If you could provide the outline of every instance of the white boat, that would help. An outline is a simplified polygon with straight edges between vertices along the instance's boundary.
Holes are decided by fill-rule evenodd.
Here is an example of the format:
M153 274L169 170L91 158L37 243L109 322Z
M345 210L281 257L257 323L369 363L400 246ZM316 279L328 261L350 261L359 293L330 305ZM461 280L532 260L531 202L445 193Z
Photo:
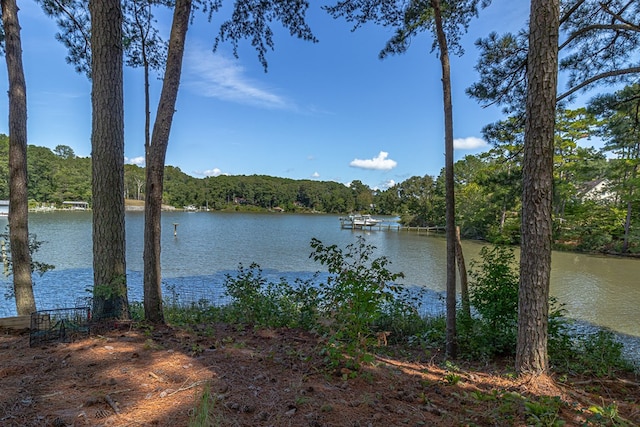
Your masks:
M341 224L343 228L356 228L373 227L384 221L372 217L368 214L354 214L344 218L340 218Z

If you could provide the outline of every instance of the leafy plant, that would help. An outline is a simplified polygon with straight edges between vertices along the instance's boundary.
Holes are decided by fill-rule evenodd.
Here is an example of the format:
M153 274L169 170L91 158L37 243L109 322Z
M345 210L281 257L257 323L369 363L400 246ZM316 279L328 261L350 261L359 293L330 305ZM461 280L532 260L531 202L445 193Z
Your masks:
M37 273L41 276L48 271L52 270L56 267L53 265L34 260L34 255L37 253L41 246L45 242L37 239L37 235L30 233L28 245L31 258L31 263L30 267L32 273ZM9 277L13 273L12 268L12 263L11 252L9 242L9 226L7 225L4 232L0 234L0 257L4 267L4 273L5 277ZM8 288L4 296L8 299L13 297L13 288Z
M618 406L615 402L611 404L606 406L592 405L589 409L589 411L594 414L589 418L589 422L597 425L614 426L625 426L630 425L627 421L620 417L618 410Z
M471 279L469 283L470 301L473 308L480 316L480 320L467 320L461 319L461 335L467 338L459 340L464 344L462 350L474 355L478 354L490 357L496 354L510 354L514 352L517 332L517 319L519 276L515 264L514 250L510 247L504 246L485 247L480 250L481 263L471 261L469 275Z
M368 345L373 344L373 331L377 322L382 318L386 306L393 303L400 290L393 282L399 278L403 277L403 273L392 273L386 268L389 263L387 257L372 258L374 247L365 243L364 237L358 237L357 242L347 245L346 252L334 245L326 246L318 239L312 239L311 246L314 250L310 257L326 266L330 274L326 282L320 285L320 312L334 320L328 327L331 344L343 348L358 362L366 351Z
M528 424L533 426L548 427L559 427L564 425L566 423L559 416L560 409L563 404L559 397L540 396L537 400L527 399L524 402L525 412Z
M483 247L480 252L481 262L471 262L469 274L471 278L469 285L471 305L480 318L470 319L460 316L460 334L461 350L471 357L491 358L496 355L513 355L515 351L517 331L518 311L519 276L513 248L505 246L495 246L493 247ZM549 299L549 324L548 329L550 340L554 342L550 346L567 339L566 330L566 320L562 317L563 307L553 298Z
M319 291L313 284L313 279L305 280L296 279L293 286L282 279L277 283L268 282L263 276L259 265L253 262L247 270L242 264L239 265L237 274L234 276L227 274L224 285L226 294L233 300L223 311L225 317L227 321L251 324L268 327L295 327L312 328L316 322L319 300Z
M607 330L598 330L594 332L571 336L567 333L562 340L550 340L549 352L551 361L556 372L589 375L600 377L613 376L616 371L633 371L633 365L623 357L623 345L617 340L612 332Z
M457 374L454 372L447 372L449 373L445 374L444 379L445 383L449 385L455 385L459 383L462 378L459 374Z

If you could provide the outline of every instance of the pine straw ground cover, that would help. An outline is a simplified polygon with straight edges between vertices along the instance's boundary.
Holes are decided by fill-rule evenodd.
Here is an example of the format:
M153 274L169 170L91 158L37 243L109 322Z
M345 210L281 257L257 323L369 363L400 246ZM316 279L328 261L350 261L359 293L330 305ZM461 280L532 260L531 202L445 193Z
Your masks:
M600 379L577 377L525 381L513 378L510 361L501 365L470 366L446 363L437 354L417 353L393 346L372 348L373 360L355 373L344 367L329 368L320 353L320 338L310 333L291 329L243 329L221 324L209 324L183 329L167 327L162 329L132 327L91 336L80 341L30 348L28 334L1 332L0 337L0 426L186 426L191 425L254 426L525 426L640 425L640 389L637 376L631 373L623 377Z

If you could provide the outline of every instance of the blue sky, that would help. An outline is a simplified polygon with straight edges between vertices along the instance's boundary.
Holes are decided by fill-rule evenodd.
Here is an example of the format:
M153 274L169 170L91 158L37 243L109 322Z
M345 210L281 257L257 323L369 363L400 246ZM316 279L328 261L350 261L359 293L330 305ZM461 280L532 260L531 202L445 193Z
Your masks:
M437 55L431 52L432 35L426 33L415 39L407 54L379 60L378 53L392 34L392 29L368 25L352 33L350 23L333 19L320 9L321 4L312 0L307 20L320 43L313 44L293 38L276 23L275 50L268 53L269 68L266 74L248 42L241 45L238 59L233 58L230 45L222 45L215 55L211 49L221 18L210 24L204 15L198 15L188 34L183 73L166 162L195 177L224 174L239 175L261 174L297 179L329 180L344 183L359 180L373 188L384 188L413 176L438 175L444 164L444 134L440 64ZM29 144L53 148L60 144L68 145L80 156L90 156L91 113L90 82L65 61L66 49L54 38L57 28L34 2L21 2L20 20L22 28L23 58L27 84ZM525 24L529 11L529 1L495 0L472 23L463 41L465 56L451 58L456 158L486 150L481 133L485 125L503 118L499 108L483 108L465 95L465 89L477 79L475 39L492 32L516 31ZM125 154L127 162L143 165L144 115L142 69L125 69ZM152 112L154 116L161 83L155 75L152 79ZM7 105L6 101L0 105L0 132L7 133ZM169 15L158 24L167 35L170 24ZM0 77L6 90L6 69L3 65Z

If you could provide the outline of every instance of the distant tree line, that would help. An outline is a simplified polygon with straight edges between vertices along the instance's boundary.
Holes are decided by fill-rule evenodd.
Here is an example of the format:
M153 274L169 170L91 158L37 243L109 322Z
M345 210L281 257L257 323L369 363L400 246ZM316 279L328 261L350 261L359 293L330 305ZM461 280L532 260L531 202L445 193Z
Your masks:
M367 186L358 181L351 182L350 187L332 181L297 180L259 175L243 176L223 176L200 178L189 176L176 167L168 166L165 169L163 203L178 208L190 205L214 210L235 209L281 209L285 211L313 211L329 213L343 213L356 211L369 212L373 209L374 192ZM91 185L91 158L76 156L72 148L64 145L57 146L54 150L44 147L28 145L28 194L31 205L42 204L61 206L64 201L83 201L92 202ZM125 199L144 200L145 192L145 168L134 165L125 165ZM8 136L0 134L0 199L8 199Z
M589 107L573 110L560 109L557 116L554 164L553 223L553 239L557 248L616 253L640 253L640 198L635 192L640 186L637 175L640 160L636 124L640 122L628 112L633 109L621 100L634 98L640 87L630 86L610 97L596 97ZM287 212L318 212L344 214L352 212L366 212L383 215L398 215L402 224L408 226L443 226L445 217L444 169L439 176L415 176L384 190L372 189L356 179L348 186L332 181L298 180L260 175L221 176L201 178L189 176L176 167L166 166L163 203L179 208L191 205L212 210L281 210ZM484 153L467 156L455 163L456 219L463 237L517 245L520 241L523 130L520 120L509 118L484 128L484 137L493 147ZM32 202L61 205L63 201L91 201L91 158L77 157L69 146L60 145L53 150L44 147L28 146L28 181L29 197ZM135 165L125 165L125 199L145 200L145 169ZM8 199L8 137L0 134L0 198ZM601 150L583 145L596 135L605 142Z

